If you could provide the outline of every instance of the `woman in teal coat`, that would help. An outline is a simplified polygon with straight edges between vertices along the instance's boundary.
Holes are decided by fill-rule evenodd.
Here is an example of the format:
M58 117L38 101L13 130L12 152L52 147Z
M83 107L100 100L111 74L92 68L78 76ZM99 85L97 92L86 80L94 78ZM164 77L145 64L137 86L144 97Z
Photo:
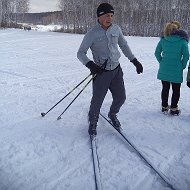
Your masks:
M183 71L186 67L189 58L188 43L188 37L187 33L183 30L180 30L178 26L175 23L171 22L172 23L167 23L164 30L164 35L159 42L157 46L155 51L155 55L159 63L159 68L157 76L158 79L161 80L162 84L161 101L162 99L162 112L168 112L170 108L170 113L173 115L179 115L180 111L178 108L178 103L180 96L180 92L181 84L183 81ZM170 86L172 86L172 89L171 106L169 106L168 101Z

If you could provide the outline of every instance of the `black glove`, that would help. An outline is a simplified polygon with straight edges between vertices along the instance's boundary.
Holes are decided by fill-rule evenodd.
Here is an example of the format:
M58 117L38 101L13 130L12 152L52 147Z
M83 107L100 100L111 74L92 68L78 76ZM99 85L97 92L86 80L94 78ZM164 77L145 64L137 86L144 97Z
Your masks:
M87 68L89 68L92 75L98 74L102 74L103 71L104 70L92 61L89 61L86 65Z
M186 83L189 88L190 88L190 82L186 81L188 82Z
M137 75L138 74L143 73L143 67L141 63L135 58L129 62L132 62L136 68Z

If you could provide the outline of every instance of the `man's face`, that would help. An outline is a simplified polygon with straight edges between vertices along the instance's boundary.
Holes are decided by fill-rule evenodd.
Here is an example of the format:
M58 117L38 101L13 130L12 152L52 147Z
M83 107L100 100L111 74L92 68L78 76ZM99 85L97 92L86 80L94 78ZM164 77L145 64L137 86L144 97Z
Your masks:
M107 29L112 23L113 17L113 13L109 13L105 14L99 17L98 20L99 18L99 22L103 27L103 28Z

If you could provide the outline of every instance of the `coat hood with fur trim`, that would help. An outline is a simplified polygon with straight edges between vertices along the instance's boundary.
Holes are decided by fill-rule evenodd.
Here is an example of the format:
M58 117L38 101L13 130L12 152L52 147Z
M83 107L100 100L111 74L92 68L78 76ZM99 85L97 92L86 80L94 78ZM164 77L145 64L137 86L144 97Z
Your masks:
M170 35L176 35L184 39L188 42L189 42L189 36L187 31L185 30L179 29L175 31Z
M183 39L187 41L188 43L189 41L189 36L187 31L182 29L179 29L175 30L175 31L171 33L171 35L175 35L178 36ZM162 32L161 37L162 38L164 38L164 34Z

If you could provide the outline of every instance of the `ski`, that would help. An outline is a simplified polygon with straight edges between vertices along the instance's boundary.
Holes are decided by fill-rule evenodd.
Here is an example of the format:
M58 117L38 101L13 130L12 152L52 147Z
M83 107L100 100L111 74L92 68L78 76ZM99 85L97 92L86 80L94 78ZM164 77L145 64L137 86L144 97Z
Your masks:
M175 188L174 188L172 184L171 185L169 178L168 180L167 176L157 169L153 165L148 159L148 158L145 157L137 148L133 143L128 140L126 136L122 131L123 130L119 130L115 128L111 121L106 118L105 116L100 113L101 116L113 127L114 127L114 128L123 138L135 151L140 158L156 173L167 185L169 187L171 188L169 189L175 190L179 190Z
M93 166L94 172L95 188L97 190L102 190L101 176L100 173L99 160L97 150L96 140L96 136L92 135L90 135L91 146L92 152Z

